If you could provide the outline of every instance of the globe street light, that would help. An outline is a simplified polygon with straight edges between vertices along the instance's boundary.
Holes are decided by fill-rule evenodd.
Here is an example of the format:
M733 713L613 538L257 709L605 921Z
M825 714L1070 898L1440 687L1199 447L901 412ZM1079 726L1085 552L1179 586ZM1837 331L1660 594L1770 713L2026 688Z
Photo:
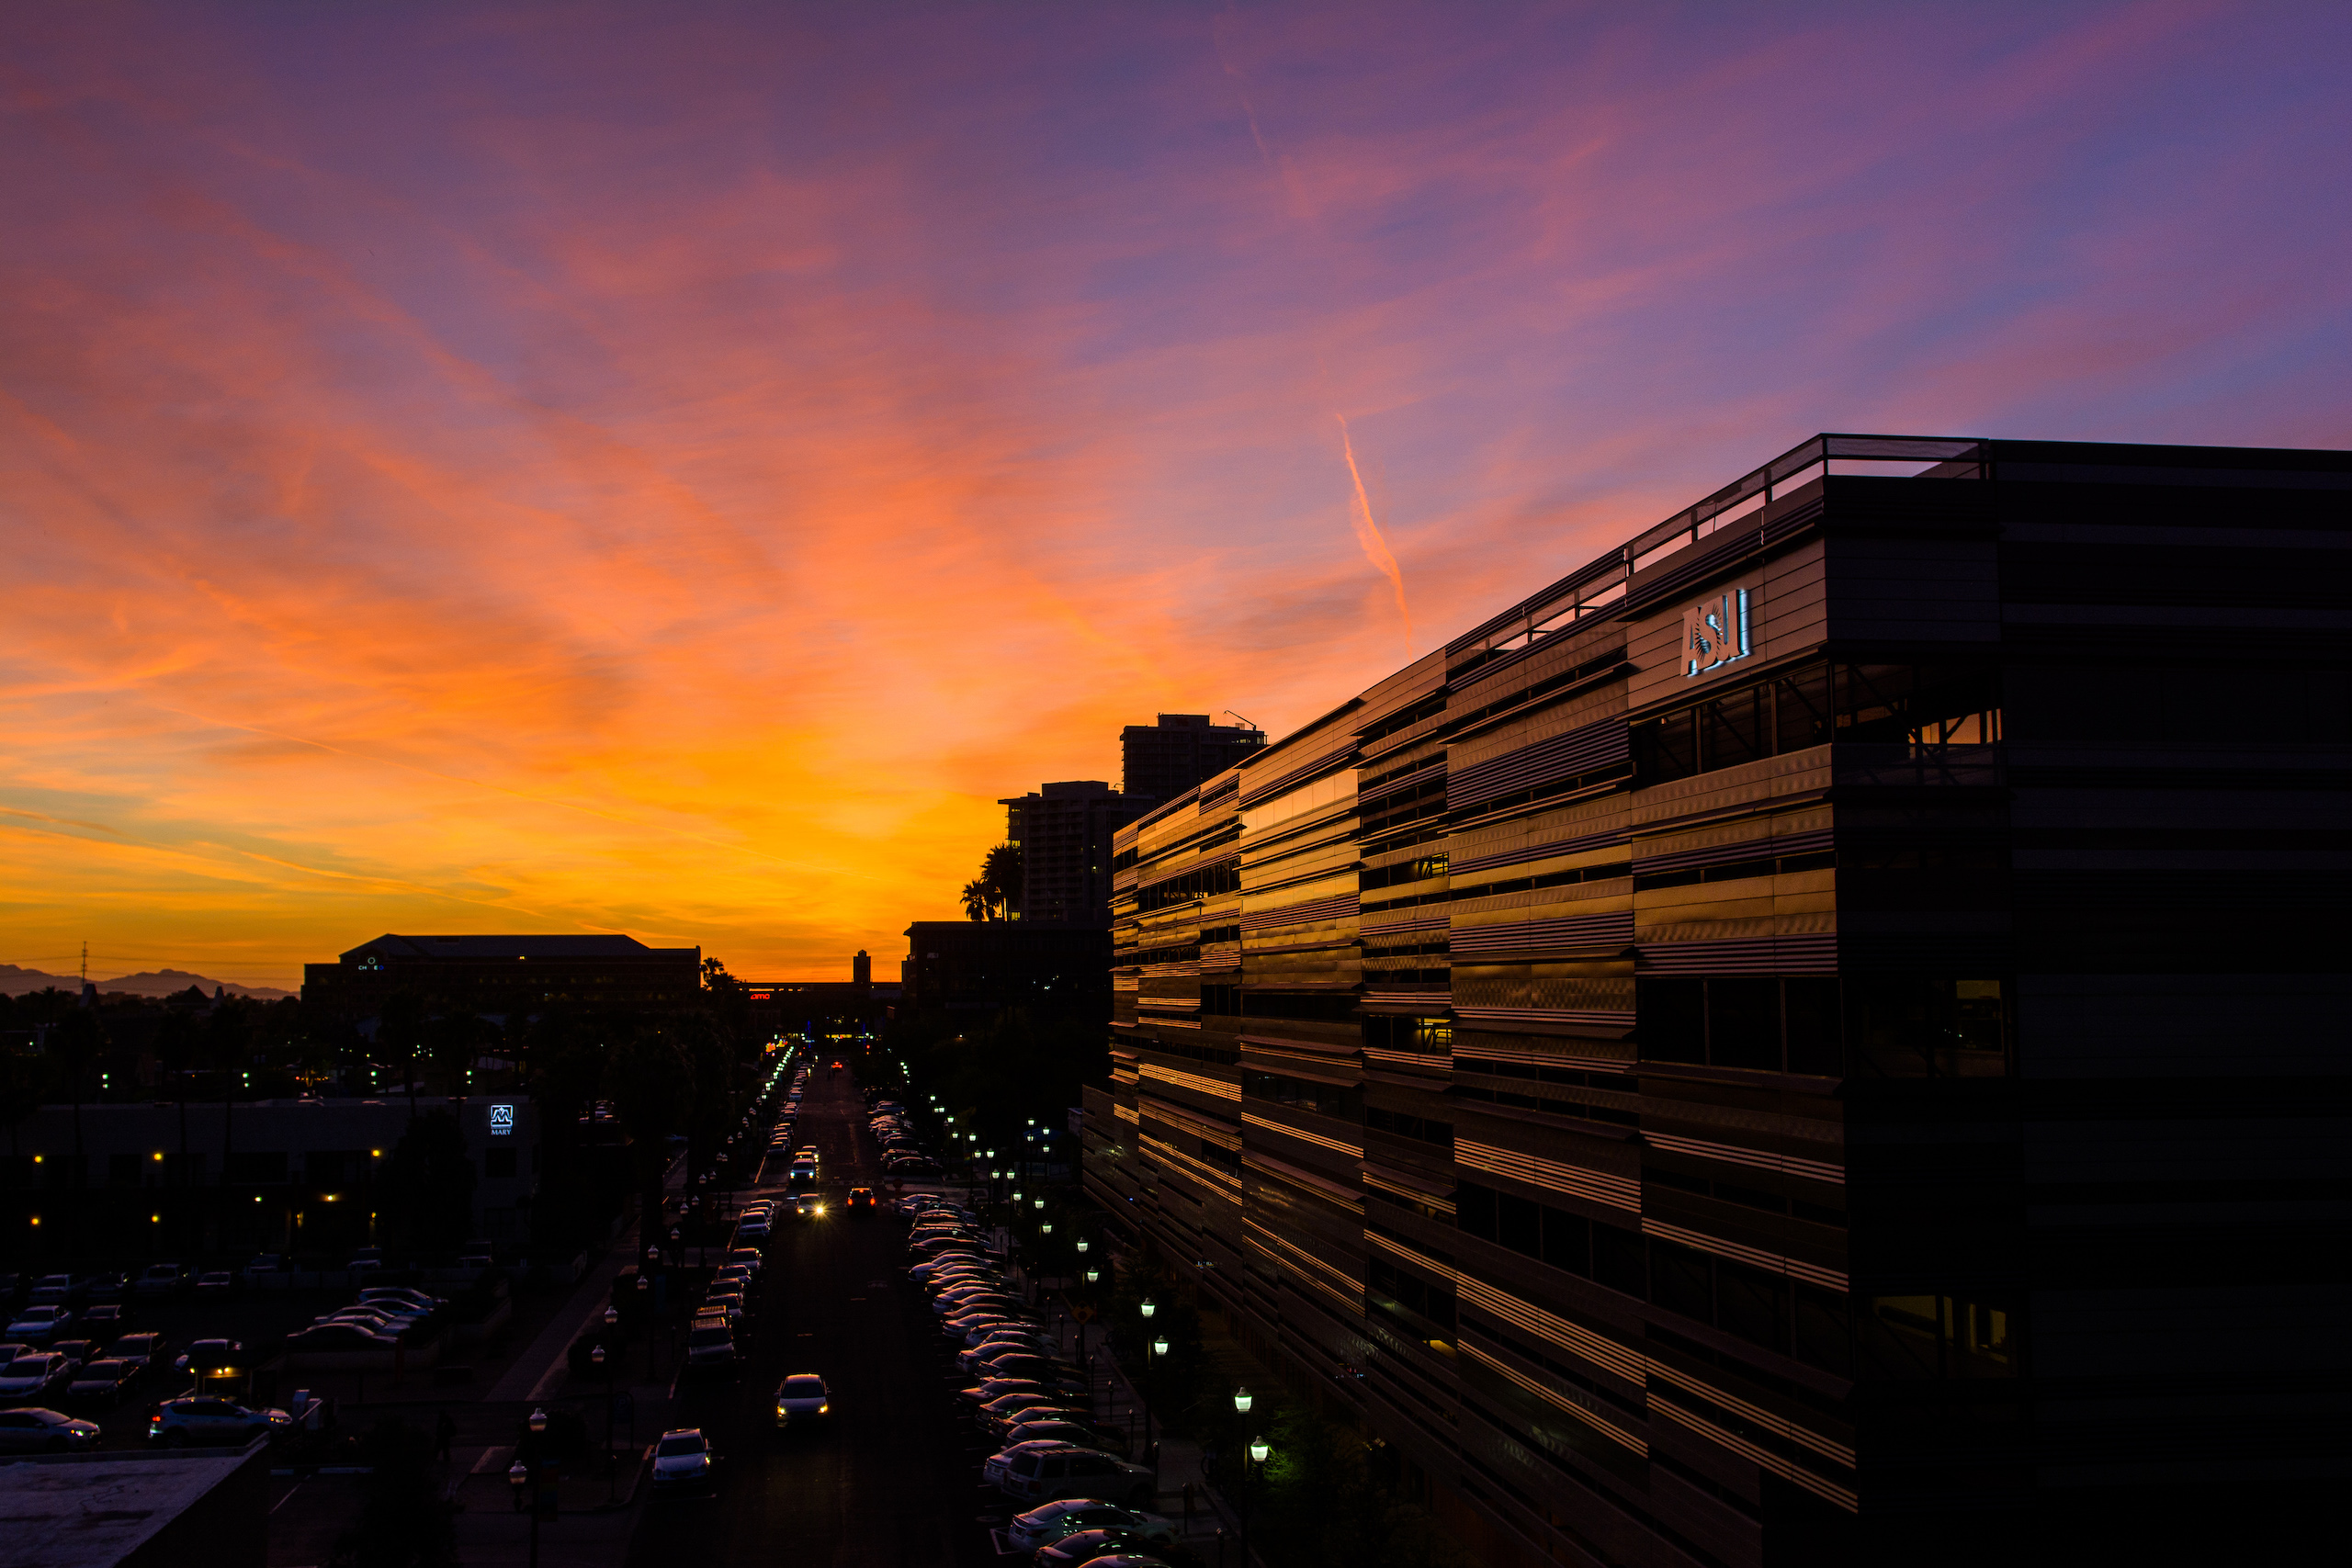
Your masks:
M1233 1397L1234 1407L1238 1413L1247 1415L1250 1410L1253 1404L1254 1396L1245 1389L1238 1389Z
M1146 1298L1139 1304L1139 1311L1142 1317L1148 1320L1154 1316L1156 1310L1156 1303Z
M1263 1438L1260 1438L1252 1440L1249 1446L1250 1456L1253 1462L1262 1465L1267 1460L1270 1453L1270 1446Z

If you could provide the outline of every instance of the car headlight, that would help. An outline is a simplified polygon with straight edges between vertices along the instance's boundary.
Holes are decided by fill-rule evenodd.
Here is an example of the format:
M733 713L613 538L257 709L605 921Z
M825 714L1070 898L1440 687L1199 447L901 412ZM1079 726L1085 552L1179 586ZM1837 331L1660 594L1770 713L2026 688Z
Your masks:
M779 1416L788 1416L788 1410L784 1404L778 1404L775 1409L775 1414Z
M830 1403L820 1404L817 1414L820 1415L825 1415L830 1414Z

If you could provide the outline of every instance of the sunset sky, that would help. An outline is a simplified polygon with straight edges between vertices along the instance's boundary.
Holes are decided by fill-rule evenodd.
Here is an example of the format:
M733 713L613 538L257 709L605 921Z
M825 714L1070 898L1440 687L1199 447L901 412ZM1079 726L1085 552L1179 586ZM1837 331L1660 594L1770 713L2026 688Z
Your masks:
M109 974L168 964L269 985L382 931L612 931L707 950L756 978L842 976L860 946L893 975L909 919L944 918L1004 822L996 799L1057 778L1117 778L1117 728L1164 711L1238 711L1278 733L1816 430L2352 446L2352 7L2336 5L1216 6L1213 5L16 6L0 25L0 961Z

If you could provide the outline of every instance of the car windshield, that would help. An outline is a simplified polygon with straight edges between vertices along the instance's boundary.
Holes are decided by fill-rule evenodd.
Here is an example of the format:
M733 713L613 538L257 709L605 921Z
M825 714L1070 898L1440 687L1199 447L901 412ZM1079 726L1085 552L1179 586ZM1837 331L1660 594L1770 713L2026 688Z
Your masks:
M822 1398L826 1393L820 1378L811 1375L789 1377L786 1382L783 1390L784 1396L789 1398Z
M700 1436L668 1436L661 1439L656 1457L673 1457L698 1454L704 1451L705 1444Z

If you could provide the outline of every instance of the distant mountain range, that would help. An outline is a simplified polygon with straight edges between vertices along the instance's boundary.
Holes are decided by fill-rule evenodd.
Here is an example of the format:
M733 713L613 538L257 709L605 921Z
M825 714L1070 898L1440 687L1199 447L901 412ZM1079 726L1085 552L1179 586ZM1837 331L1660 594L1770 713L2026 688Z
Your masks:
M243 986L216 980L193 973L166 968L96 981L98 990L102 993L123 993L148 998L163 998L198 986L209 996L218 988L232 997L275 1000L289 997L295 993L273 987ZM0 963L0 993L18 996L51 987L78 993L80 982L77 976L53 975L41 971Z

